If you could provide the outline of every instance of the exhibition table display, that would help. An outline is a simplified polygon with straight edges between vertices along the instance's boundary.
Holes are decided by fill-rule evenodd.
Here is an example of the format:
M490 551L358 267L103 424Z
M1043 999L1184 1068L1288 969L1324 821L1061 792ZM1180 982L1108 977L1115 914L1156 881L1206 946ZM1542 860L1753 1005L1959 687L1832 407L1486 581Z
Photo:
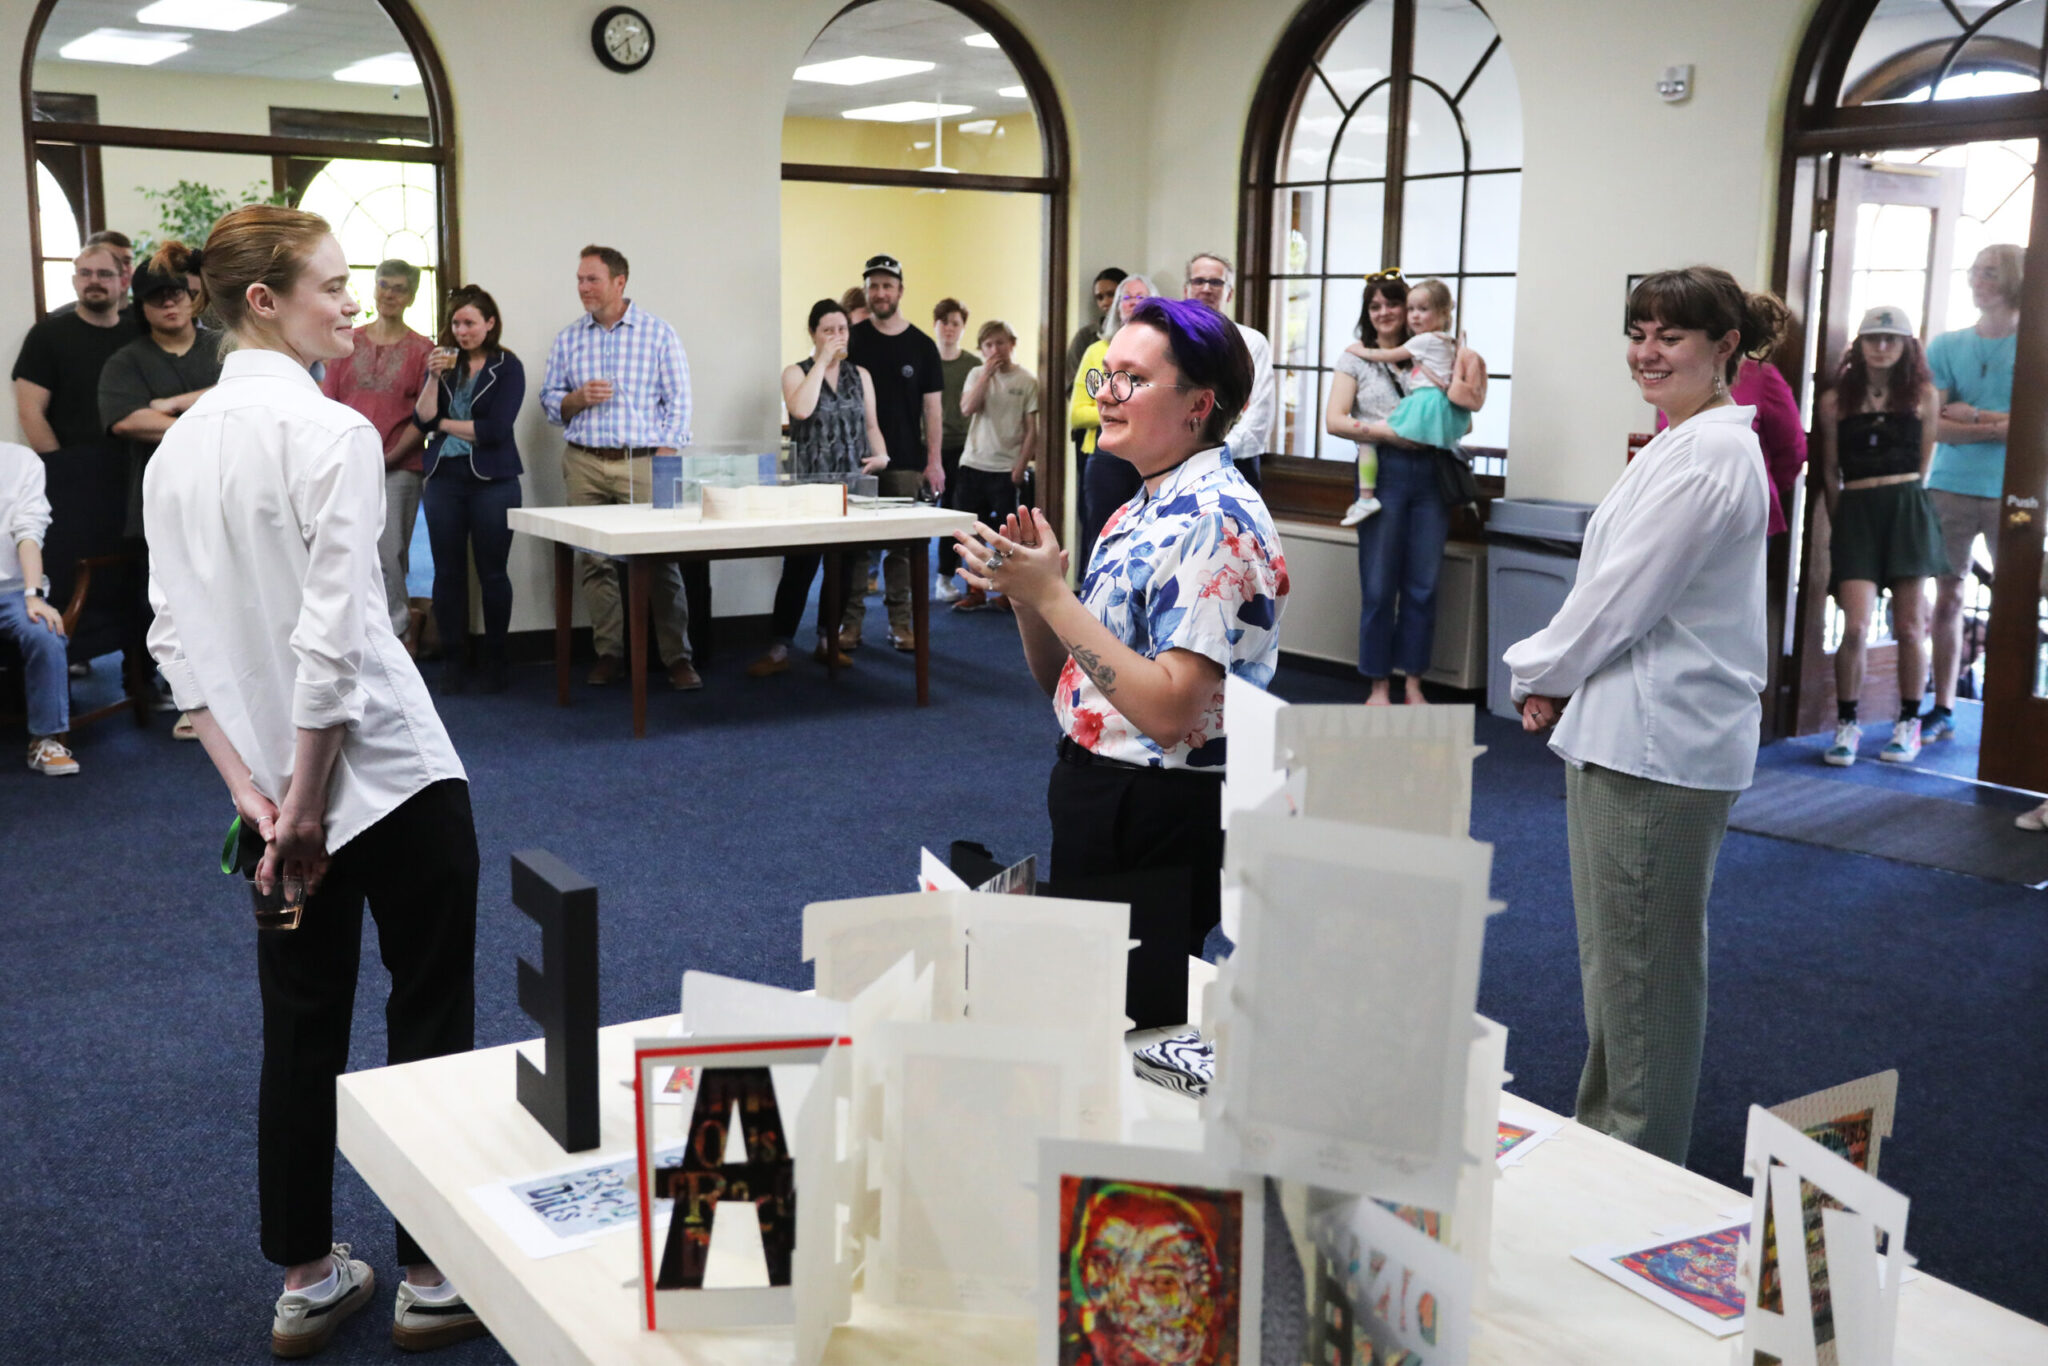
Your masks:
M1506 1093L1507 1029L1474 1013L1493 851L1470 838L1471 708L1290 707L1232 680L1224 917L1236 948L1220 968L1189 959L1187 1014L1214 1055L1213 1073L1180 1090L1138 1079L1130 1057L1172 1031L1127 1032L1122 1007L1130 909L1118 903L943 888L806 906L801 953L816 968L813 994L687 971L676 1016L576 1032L559 1002L594 994L594 972L567 965L594 928L568 917L597 892L545 857L515 856L515 891L542 926L561 925L543 966L521 965L521 1004L548 1020L550 1072L583 1049L596 1054L595 1140L565 1153L531 1092L535 1043L344 1075L337 1085L340 1148L519 1362L809 1363L1402 1362L1409 1366L1545 1361L1708 1366L1768 1357L1793 1366L1921 1366L2048 1361L2048 1329L1913 1269L1909 1197L1879 1179L1900 1083L1889 1071L1748 1115L1746 1196ZM1305 1321L1264 1309L1294 1284L1306 1287Z
M634 736L646 736L648 602L653 566L656 562L765 557L794 552L843 551L908 545L913 561L911 578L917 704L929 703L929 648L930 538L972 529L972 515L923 505L855 504L840 514L821 515L798 506L790 516L764 502L780 492L807 499L816 488L798 485L780 489L769 486L730 491L731 517L718 517L718 492L699 507L658 507L642 504L573 507L530 507L510 509L507 520L512 530L554 543L557 701L567 707L570 697L570 637L574 607L574 553L578 550L622 560L626 567L628 660ZM842 593L861 592L862 584L840 584L836 557L825 556L825 601L836 605Z

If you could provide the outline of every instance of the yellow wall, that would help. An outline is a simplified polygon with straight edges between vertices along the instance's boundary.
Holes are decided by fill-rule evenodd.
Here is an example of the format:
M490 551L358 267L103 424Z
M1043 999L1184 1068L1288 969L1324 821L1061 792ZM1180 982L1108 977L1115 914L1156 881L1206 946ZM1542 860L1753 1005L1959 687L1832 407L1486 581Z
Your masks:
M782 121L782 157L783 161L922 170L933 163L934 127L929 123L901 123L789 116ZM1028 113L993 119L971 116L946 121L942 163L964 173L1036 176L1043 174L1042 148L1036 120ZM977 131L962 131L963 124Z

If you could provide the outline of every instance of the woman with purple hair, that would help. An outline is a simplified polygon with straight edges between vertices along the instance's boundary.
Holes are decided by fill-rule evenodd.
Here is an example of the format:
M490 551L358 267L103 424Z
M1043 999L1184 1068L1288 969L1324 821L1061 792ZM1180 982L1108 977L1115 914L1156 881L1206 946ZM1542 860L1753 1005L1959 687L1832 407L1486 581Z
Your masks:
M1141 871L1155 874L1162 903L1188 907L1188 948L1197 954L1219 917L1220 801L1225 759L1224 679L1234 675L1264 689L1274 674L1288 578L1277 534L1261 497L1235 469L1222 440L1253 388L1252 360L1234 324L1205 305L1154 297L1139 305L1083 380L1101 415L1100 449L1130 463L1143 484L1103 527L1078 595L1065 586L1065 557L1042 510L1033 509L958 537L967 581L1013 602L1026 660L1037 683L1052 697L1063 733L1049 787L1053 876L1064 886Z

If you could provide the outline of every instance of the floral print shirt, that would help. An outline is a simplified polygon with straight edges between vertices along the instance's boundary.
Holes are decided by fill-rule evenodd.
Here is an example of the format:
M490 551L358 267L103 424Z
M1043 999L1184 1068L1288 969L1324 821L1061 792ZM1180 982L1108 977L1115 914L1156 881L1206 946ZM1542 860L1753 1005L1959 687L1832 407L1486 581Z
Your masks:
M1143 490L1107 519L1081 588L1080 599L1124 644L1150 659L1174 649L1190 650L1216 662L1231 674L1265 689L1277 666L1279 620L1290 585L1274 522L1262 500L1219 447L1199 453L1167 475L1154 496ZM1169 749L1161 746L1123 716L1070 657L1055 688L1055 712L1064 734L1097 756L1141 766L1223 771L1225 760L1224 692L1222 681L1193 729Z

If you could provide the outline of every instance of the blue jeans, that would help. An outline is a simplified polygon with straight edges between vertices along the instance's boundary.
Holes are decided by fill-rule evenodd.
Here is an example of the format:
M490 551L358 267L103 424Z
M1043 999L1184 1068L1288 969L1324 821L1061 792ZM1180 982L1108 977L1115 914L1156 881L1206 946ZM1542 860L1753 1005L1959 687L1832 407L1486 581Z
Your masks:
M518 478L478 479L465 459L441 461L425 485L423 499L434 566L433 609L447 658L459 662L468 632L468 563L473 552L479 583L484 625L483 661L494 664L503 663L513 595L507 565L512 538L506 512L521 505L521 490Z
M24 592L18 590L0 595L0 636L16 643L23 657L28 731L32 737L65 734L69 728L69 715L67 639L28 617Z
M1415 679L1429 669L1433 648L1436 588L1450 523L1450 511L1440 492L1433 451L1404 449L1381 445L1376 493L1382 509L1359 525L1358 549L1361 592L1359 671L1368 678L1385 678L1396 672Z

